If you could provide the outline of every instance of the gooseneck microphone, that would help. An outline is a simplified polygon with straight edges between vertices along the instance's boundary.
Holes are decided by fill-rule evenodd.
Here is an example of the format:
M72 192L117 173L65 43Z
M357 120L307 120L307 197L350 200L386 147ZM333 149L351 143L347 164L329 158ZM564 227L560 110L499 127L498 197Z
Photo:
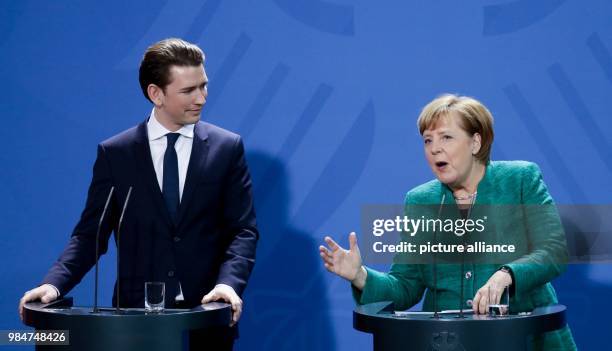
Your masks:
M109 204L115 189L114 186L112 186L107 197L107 199L101 215L99 221L96 234L95 251L95 275L94 300L93 313L98 313L98 282L99 262L98 264L99 256L99 238L102 224Z
M434 277L433 282L433 291L434 295L433 297L434 313L433 318L439 319L439 316L437 302L437 254L438 253L434 252L433 265L433 273ZM442 210L445 200L446 195L444 192L438 211L437 218L440 219ZM433 240L435 246L437 239L437 228L434 232L434 236Z
M116 236L117 250L116 260L117 278L116 276L117 281L116 288L117 286L116 299L116 312L119 313L120 311L120 237L121 225L123 221L124 216L130 197L132 190L133 186L130 186L126 197L120 217L117 228Z

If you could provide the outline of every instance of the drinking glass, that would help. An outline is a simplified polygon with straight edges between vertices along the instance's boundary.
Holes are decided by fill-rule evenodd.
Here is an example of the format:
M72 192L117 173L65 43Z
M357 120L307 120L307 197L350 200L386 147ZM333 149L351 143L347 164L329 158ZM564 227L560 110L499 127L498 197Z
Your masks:
M495 317L502 316L507 316L509 313L509 287L505 287L500 297L498 303L496 303L497 297L494 291L493 292L489 285L488 294L489 300L488 310L489 316Z
M165 282L145 282L145 312L154 312L156 313L164 311L165 291Z

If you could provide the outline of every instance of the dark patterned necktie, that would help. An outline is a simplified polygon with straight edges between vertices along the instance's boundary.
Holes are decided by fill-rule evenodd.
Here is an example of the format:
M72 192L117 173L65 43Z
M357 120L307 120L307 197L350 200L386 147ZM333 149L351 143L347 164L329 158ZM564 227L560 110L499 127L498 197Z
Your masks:
M176 223L180 199L179 194L178 160L176 151L174 146L180 134L178 133L170 133L166 135L167 141L167 145L164 157L162 190L164 199L171 218L174 223Z

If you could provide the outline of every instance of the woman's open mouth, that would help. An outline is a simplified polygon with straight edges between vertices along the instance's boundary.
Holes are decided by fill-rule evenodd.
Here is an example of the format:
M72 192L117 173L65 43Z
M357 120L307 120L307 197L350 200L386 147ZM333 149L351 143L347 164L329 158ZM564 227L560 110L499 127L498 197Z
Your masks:
M440 161L435 163L437 169L441 171L445 170L447 165L448 165L448 162L442 161Z

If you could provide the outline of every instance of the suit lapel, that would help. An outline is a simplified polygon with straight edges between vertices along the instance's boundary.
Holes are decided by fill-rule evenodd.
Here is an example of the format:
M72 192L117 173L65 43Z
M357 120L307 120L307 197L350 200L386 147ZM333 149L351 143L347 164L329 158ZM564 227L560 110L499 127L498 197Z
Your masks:
M146 120L138 125L136 142L137 148L136 158L138 163L139 170L145 184L153 198L156 206L164 218L172 226L172 221L164 201L163 196L158 183L151 155L149 144L147 129L147 120Z
M205 169L209 149L208 140L208 135L204 123L198 121L194 128L194 136L192 148L182 197L179 207L179 211L177 219L177 225L182 221L197 186Z

